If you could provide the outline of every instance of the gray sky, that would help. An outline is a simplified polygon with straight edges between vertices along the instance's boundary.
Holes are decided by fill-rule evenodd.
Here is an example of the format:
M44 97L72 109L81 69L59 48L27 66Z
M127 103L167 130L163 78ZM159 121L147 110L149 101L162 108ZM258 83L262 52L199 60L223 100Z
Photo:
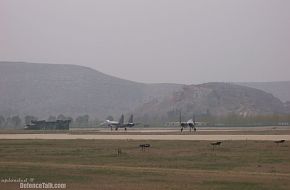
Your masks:
M290 0L202 0L196 1L190 0L72 0L0 0L0 61L20 61L65 64L74 64L88 66L105 73L130 80L144 82L165 82L193 84L212 81L267 81L290 80Z

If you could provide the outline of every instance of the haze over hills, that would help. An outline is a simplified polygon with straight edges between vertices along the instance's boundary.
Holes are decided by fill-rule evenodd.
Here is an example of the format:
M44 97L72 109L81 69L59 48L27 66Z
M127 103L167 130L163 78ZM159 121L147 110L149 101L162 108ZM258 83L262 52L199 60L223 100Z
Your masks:
M157 100L154 100L145 104L136 110L137 116L141 118L171 118L179 114L180 110L186 118L191 118L192 114L199 115L206 115L225 116L229 114L233 114L245 116L252 115L264 115L277 113L286 113L285 104L268 92L244 86L237 85L230 83L204 83L206 84L184 86L182 90L174 93L161 101Z
M276 82L251 82L239 83L235 83L238 84L254 88L259 89L272 94L278 98L283 102L290 101L290 81L280 81Z
M31 63L0 62L0 115L13 115L17 114L24 115L33 115L46 118L50 115L66 114L73 117L84 114L87 114L93 117L103 118L109 115L118 116L129 111L153 98L160 98L176 90L180 89L181 85L173 84L146 84L138 83L109 76L95 70L85 67L72 65L37 64Z
M213 83L186 86L181 84L147 84L134 82L110 76L86 67L73 65L65 65L43 64L12 62L0 62L0 115L10 116L13 115L33 115L45 119L50 115L54 115L62 114L73 117L85 114L102 119L110 115L117 117L122 113L126 113L134 111L137 115L142 116L147 115L165 117L173 110L180 109L190 113L195 112L199 114L208 112L217 115L221 115L231 113L246 114L259 114L278 113L285 112L284 104L279 99L268 93L256 89L233 84Z

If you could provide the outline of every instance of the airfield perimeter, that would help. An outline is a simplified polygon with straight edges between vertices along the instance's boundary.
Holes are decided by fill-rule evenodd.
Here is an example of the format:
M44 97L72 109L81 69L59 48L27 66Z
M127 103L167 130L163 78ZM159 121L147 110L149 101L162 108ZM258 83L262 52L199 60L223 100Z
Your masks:
M65 183L68 189L77 190L81 189L90 190L98 189L103 190L178 190L182 189L187 190L261 190L288 190L290 186L290 127L259 127L242 129L236 128L220 128L216 129L200 128L196 133L186 130L181 134L178 128L157 129L133 128L126 132L122 129L118 131L110 131L110 129L75 129L68 131L48 131L0 130L0 179L32 179L37 183ZM0 189L11 190L19 189L19 183L6 183L0 182ZM152 145L144 151L139 145L144 143ZM212 142L222 141L221 145L213 147ZM280 144L272 142L275 140L287 140Z
M249 127L243 128L239 127L223 128L202 128L195 132L189 132L187 128L182 134L177 128L130 128L125 133L124 129L115 130L111 131L107 128L83 129L72 129L69 131L34 131L16 130L0 131L0 139L80 139L113 140L199 140L213 141L222 140L260 140L264 141L285 140L290 141L290 127L288 126L276 127L278 126L270 127Z

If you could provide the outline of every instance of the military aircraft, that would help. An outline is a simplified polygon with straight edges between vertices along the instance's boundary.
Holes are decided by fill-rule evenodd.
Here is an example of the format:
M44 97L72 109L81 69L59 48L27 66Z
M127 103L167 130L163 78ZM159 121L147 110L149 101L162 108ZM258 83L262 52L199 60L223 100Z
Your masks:
M120 121L115 121L107 120L103 123L100 125L107 125L109 128L110 126L112 131L114 127L116 131L117 130L119 129L117 128L124 128L126 132L127 128L127 127L131 127L135 126L135 123L133 121L133 113L130 117L127 123L124 123L124 115L122 114L119 120Z
M186 122L182 122L181 119L181 113L180 111L179 123L181 127L181 132L183 132L183 129L189 127L191 133L192 129L195 131L196 131L196 126L195 128L196 124L195 117L193 114L193 118L189 120Z

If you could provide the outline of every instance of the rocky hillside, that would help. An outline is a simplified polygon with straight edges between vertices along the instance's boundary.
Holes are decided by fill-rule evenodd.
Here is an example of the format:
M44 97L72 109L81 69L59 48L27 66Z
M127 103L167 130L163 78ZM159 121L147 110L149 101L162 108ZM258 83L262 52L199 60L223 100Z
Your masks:
M154 98L160 99L176 90L180 89L183 85L171 84L148 84L138 83L110 76L89 68L80 66L70 65L36 64L30 63L0 62L0 115L9 116L18 114L22 116L27 115L33 115L42 118L46 118L50 115L55 115L62 114L73 117L84 114L89 114L92 118L96 117L102 119L110 115L118 117L123 113L128 112L148 101Z
M290 101L290 81L280 81L276 82L255 82L241 83L237 83L237 84L254 88L259 89L272 94L279 99L284 102Z
M139 118L171 118L178 114L180 110L183 112L184 117L190 118L193 113L197 115L209 115L221 116L229 114L248 115L264 114L283 113L285 112L285 105L277 98L272 95L261 90L243 86L227 83L205 83L207 84L184 86L181 91L176 92L160 101L161 100L153 100L136 109L136 113Z

